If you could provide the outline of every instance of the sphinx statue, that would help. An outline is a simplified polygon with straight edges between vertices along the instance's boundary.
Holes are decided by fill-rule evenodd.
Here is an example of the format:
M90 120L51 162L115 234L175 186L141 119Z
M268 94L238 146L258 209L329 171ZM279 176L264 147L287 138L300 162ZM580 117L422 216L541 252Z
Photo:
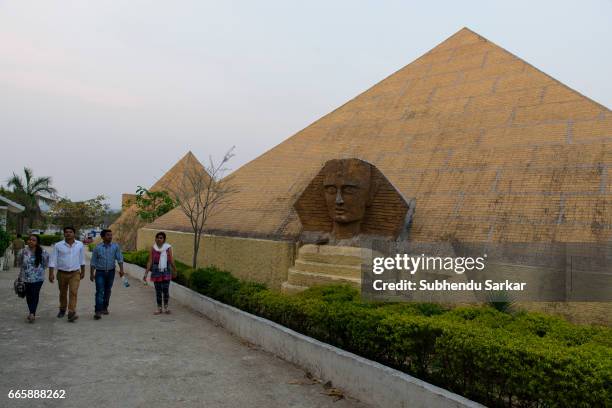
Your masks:
M401 194L374 165L356 158L328 160L294 203L294 208L300 220L302 227L295 264L288 270L288 280L282 284L282 290L287 293L296 293L312 286L327 284L348 284L360 288L362 281L362 267L366 266L374 253L373 247L378 244L407 242L407 236L415 205L415 200L406 200Z
M415 201L405 199L401 194L374 165L356 158L328 160L293 205L303 226L301 241L310 243L346 246L362 246L362 241L368 237L384 238L393 240L405 238L414 212Z

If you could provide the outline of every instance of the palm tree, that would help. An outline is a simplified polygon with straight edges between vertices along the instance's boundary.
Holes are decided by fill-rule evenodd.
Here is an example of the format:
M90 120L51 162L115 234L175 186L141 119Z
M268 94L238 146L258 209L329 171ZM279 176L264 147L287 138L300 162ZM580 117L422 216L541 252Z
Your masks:
M52 181L51 177L34 177L33 172L30 168L24 167L24 178L14 173L12 177L7 181L7 186L12 188L12 192L17 201L25 207L25 211L19 215L17 230L23 233L25 227L31 228L34 222L42 218L42 212L40 206L41 203L49 204L53 202L57 191L52 185Z

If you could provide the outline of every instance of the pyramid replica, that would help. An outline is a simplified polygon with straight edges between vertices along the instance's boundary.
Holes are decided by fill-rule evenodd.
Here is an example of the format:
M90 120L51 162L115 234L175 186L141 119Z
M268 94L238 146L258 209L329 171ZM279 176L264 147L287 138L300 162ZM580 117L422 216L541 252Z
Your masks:
M232 182L239 191L225 210L209 220L208 229L217 239L205 242L206 262L212 262L244 278L260 280L278 287L295 261L295 248L303 227L293 205L328 160L356 158L373 164L404 197L415 200L416 206L408 236L408 240L428 242L452 239L469 242L610 242L612 236L612 111L582 95L469 29L463 28L424 55L234 172ZM181 232L190 231L188 222L180 211L174 210L155 221L149 228Z
M139 218L137 214L137 207L135 204L135 194L123 194L122 199L122 212L120 216L109 228L113 231L114 239L121 244L125 250L136 250L136 244L137 232L139 228L143 227L146 223ZM181 185L185 171L194 171L206 173L204 166L198 160L190 151L184 156L149 189L151 191L167 191L173 187Z

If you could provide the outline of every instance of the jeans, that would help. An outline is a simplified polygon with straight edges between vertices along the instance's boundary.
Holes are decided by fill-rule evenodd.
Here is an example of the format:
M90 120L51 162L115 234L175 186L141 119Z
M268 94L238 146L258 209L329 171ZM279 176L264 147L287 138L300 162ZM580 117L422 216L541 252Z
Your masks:
M44 281L37 282L25 282L25 289L26 299L30 314L35 315L39 301L39 297L40 291Z
M95 299L95 312L100 312L104 311L108 309L112 286L114 281L115 273L115 269L107 271L95 270L95 277L96 290Z
M169 295L169 289L170 283L169 279L164 281L160 281L154 282L155 289L156 295L156 299L158 307L161 308L162 306L162 299L164 306L168 307Z

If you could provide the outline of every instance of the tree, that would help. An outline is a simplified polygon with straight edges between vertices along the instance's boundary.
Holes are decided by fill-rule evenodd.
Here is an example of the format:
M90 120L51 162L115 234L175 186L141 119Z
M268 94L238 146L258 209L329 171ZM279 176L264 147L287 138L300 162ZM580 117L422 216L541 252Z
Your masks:
M83 227L96 226L102 223L105 216L109 208L108 204L104 203L105 196L100 195L95 198L83 201L74 202L67 198L63 198L53 203L48 215L52 222L60 227L67 226L72 226L79 232Z
M167 191L151 191L138 185L136 192L136 196L135 203L137 207L137 214L141 220L149 223L168 212L176 207L177 204Z
M40 206L41 202L48 205L53 204L57 191L52 185L52 181L51 177L34 177L33 172L30 168L24 167L24 178L14 173L12 177L7 181L7 186L12 189L13 198L25 207L25 211L17 216L17 231L23 233L26 226L30 229L35 222L42 218L42 212Z
M197 259L202 235L210 217L223 209L223 205L236 190L231 185L231 177L223 177L227 170L225 166L234 155L232 147L224 156L218 164L214 163L213 159L209 157L209 165L204 167L206 171L202 172L192 168L186 170L180 183L170 191L175 202L188 219L194 234L193 243L193 250L192 267L197 268Z

